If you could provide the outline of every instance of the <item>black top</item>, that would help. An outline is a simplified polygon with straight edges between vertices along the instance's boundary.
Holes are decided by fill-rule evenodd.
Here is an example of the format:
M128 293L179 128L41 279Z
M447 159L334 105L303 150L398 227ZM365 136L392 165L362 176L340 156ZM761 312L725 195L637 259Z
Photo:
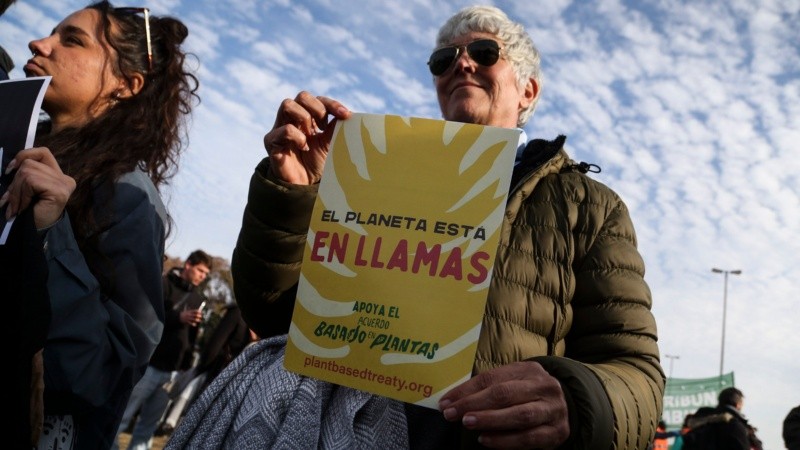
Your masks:
M205 299L203 295L199 293L192 284L180 277L180 269L173 269L164 278L164 298L165 320L163 333L161 339L150 360L149 364L157 369L164 371L185 370L191 368L193 347L198 333L198 328L180 322L180 312L186 309L197 309Z
M690 430L683 437L683 450L750 450L751 446L749 435L750 426L738 410L730 406L721 405L714 408L703 407L699 409L688 423Z
M203 348L197 368L197 373L206 373L205 385L209 384L219 373L226 366L251 342L249 328L243 319L238 305L232 304L227 307L225 314L224 314L209 336Z

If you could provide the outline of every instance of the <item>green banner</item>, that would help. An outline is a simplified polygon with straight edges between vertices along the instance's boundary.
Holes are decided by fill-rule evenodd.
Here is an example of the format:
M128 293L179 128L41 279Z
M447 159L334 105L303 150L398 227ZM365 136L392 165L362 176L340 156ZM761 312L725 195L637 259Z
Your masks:
M664 399L664 406L662 418L667 425L668 430L679 430L687 414L693 413L699 408L705 406L713 407L717 405L719 392L723 389L734 386L734 373L730 373L715 377L698 379L667 378Z

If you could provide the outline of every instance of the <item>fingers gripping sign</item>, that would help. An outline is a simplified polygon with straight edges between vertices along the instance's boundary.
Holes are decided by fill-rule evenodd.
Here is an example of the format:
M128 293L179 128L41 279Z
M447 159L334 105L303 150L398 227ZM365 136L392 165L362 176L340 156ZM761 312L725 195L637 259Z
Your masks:
M525 361L498 367L475 376L444 395L438 406L448 421L461 421L465 428L481 432L479 439L482 445L492 448L554 448L564 443L570 434L566 401L559 381L550 375L537 362Z
M322 96L316 97L304 90L293 99L287 99L282 102L278 110L273 128L264 136L264 144L270 158L270 165L272 173L282 180L290 183L308 185L316 183L320 181L336 120L345 120L351 116L351 112L338 101Z
M6 218L10 218L32 205L35 223L36 227L40 229L48 227L55 223L62 215L68 201L76 186L75 180L62 172L55 158L48 148L37 147L20 151L7 166L7 173L16 170L14 177L7 190L0 200L0 207L7 205Z

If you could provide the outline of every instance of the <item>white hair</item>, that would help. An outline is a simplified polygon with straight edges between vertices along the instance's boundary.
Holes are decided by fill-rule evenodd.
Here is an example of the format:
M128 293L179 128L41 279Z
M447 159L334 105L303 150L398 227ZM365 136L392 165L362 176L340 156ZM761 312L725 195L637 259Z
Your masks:
M542 77L540 67L540 54L523 25L513 21L501 10L492 6L471 6L461 10L447 20L438 33L436 43L437 47L448 44L457 38L470 32L480 32L493 34L504 43L505 58L511 63L519 86L523 86L532 78L538 86L536 96L528 107L520 111L517 126L522 128L532 115L537 105L542 85Z

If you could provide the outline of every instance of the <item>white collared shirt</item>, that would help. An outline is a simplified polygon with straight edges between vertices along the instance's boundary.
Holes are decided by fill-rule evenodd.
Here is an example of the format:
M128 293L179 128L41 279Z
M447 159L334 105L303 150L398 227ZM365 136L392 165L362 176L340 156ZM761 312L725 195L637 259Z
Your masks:
M528 140L527 135L524 129L518 128L520 132L519 141L514 164L515 166L521 161L523 152L527 145Z

